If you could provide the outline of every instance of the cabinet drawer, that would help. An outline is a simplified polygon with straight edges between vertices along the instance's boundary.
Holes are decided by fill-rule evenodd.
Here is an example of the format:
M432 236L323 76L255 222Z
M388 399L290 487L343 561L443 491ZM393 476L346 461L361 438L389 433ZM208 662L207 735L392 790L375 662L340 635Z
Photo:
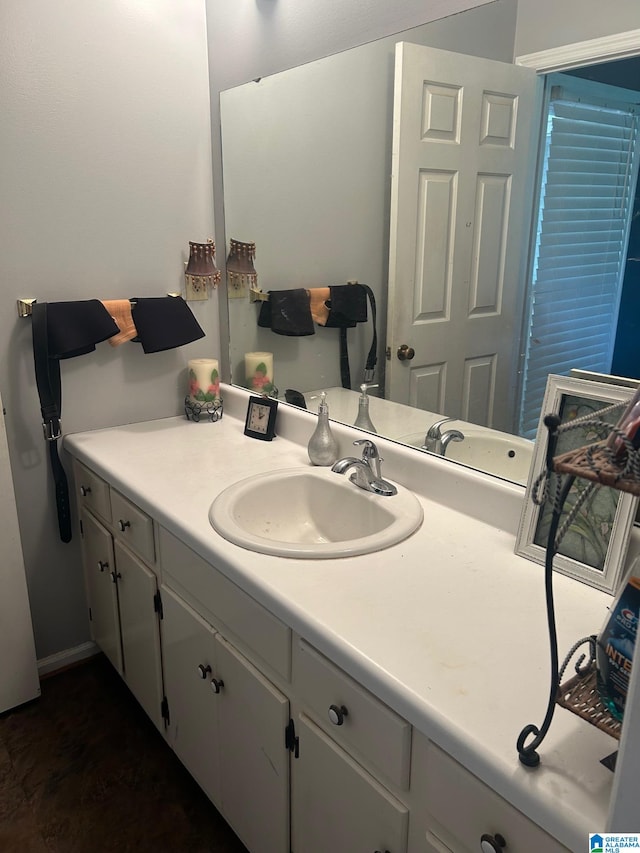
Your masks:
M428 850L442 850L441 845L461 853L474 853L479 849L483 834L494 836L499 833L504 839L509 853L529 853L534 850L549 853L570 853L566 848L435 745L429 744L427 749L426 772L425 805L430 816L427 834Z
M112 489L111 494L112 522L115 529L116 538L127 544L129 548L149 564L153 564L155 560L153 522L150 517L122 495Z
M293 680L294 690L302 701L326 730L330 731L336 741L360 754L365 761L371 764L392 783L407 790L409 783L411 728L408 723L314 649L304 640L297 638L293 648Z
M109 485L96 474L78 461L74 460L73 467L78 505L79 509L84 506L90 508L94 513L107 522L111 522L111 507Z
M291 665L291 632L287 626L164 528L160 528L159 535L160 559L164 581L179 592L184 599L199 613L221 623L229 629L242 646L267 664L278 674L289 680Z

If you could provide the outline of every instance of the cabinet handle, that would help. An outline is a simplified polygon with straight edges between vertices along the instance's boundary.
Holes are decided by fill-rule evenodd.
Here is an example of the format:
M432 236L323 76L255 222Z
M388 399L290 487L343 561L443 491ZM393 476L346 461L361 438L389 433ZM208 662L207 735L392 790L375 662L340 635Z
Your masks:
M506 842L503 836L497 833L495 835L485 834L482 835L480 841L480 848L483 853L500 853L501 850L506 847Z
M386 849L385 849L384 853L390 853L390 851ZM373 852L375 853L381 853L381 851L377 850L375 851Z
M343 725L345 717L348 716L348 710L344 705L338 706L333 704L329 707L328 714L329 718L332 724L339 726Z
M109 567L109 563L105 561L98 560L98 568L100 572L103 572Z
M209 665L199 664L197 667L197 671L201 679L206 679L207 675L211 672L211 666Z
M118 522L118 525L121 532L125 532L126 528L130 527L131 525L130 521L125 521L121 518Z
M83 497L84 497L88 496L91 492L91 487L89 486L85 486L81 485L80 488L80 492Z
M116 583L119 578L120 580L122 576L120 572L114 571L113 571L109 574L111 574L111 578L113 583Z
M221 679L212 678L211 683L211 687L214 693L219 694L224 686L224 681Z

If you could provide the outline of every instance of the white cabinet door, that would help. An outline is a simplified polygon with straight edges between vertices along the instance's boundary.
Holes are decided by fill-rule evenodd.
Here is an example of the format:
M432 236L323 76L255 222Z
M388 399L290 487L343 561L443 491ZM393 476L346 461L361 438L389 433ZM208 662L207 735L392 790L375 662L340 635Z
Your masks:
M377 853L404 853L407 846L408 810L376 781L308 718L303 713L296 717L296 733L299 738L299 757L292 762L292 853Z
M163 696L159 625L158 613L156 607L157 580L156 575L116 540L114 548L116 568L124 665L124 678L132 692L148 715L159 729L163 731L164 723L161 710Z
M222 813L252 853L289 853L289 753L285 743L285 733L289 718L289 701L265 677L232 646L217 633L216 638L217 671L223 683L218 697L220 734Z
M115 561L111 534L89 513L83 509L81 513L81 520L83 535L83 553L85 576L89 603L92 638L109 659L119 673L123 675L123 660L120 633Z
M218 697L212 688L215 658L214 630L167 588L162 586L163 619L161 625L165 686L169 715L168 738L176 754L216 806L220 807L220 768L218 726Z

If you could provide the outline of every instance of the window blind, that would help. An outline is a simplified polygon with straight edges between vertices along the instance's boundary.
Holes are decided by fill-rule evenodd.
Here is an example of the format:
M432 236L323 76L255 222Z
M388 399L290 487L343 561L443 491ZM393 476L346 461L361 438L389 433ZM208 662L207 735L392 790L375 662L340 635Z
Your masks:
M525 331L524 365L519 430L522 436L535 437L549 372L567 375L573 367L603 373L610 372L637 168L636 144L638 136L637 106L607 101L578 92L575 96L566 86L551 85L549 91L539 198L539 205L529 295L528 327Z

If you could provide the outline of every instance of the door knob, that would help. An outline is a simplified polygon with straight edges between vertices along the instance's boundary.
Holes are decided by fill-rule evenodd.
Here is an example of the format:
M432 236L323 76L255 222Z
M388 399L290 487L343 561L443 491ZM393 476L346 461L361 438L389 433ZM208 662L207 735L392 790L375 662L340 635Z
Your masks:
M81 485L80 488L80 492L83 497L87 497L91 492L91 487Z
M121 532L125 532L126 528L128 528L131 526L131 522L127 520L120 519L118 522L118 526Z
M332 724L339 726L343 725L345 716L348 716L348 710L344 705L340 706L333 704L328 708L328 715Z
M109 566L109 563L105 561L98 560L98 568L100 572L104 572Z
M224 681L221 679L212 678L211 683L211 687L214 693L219 694L224 686Z
M397 358L401 361L409 361L413 359L415 355L415 350L411 347L406 344L404 344L398 347L397 354Z
M480 841L480 848L483 853L500 853L506 846L506 842L503 836L497 833L495 835L483 834Z
M113 571L110 573L111 579L114 584L117 583L117 580L122 578L122 576L120 572L117 571Z
M202 679L206 679L207 675L211 672L211 665L198 664L197 669L198 674Z

